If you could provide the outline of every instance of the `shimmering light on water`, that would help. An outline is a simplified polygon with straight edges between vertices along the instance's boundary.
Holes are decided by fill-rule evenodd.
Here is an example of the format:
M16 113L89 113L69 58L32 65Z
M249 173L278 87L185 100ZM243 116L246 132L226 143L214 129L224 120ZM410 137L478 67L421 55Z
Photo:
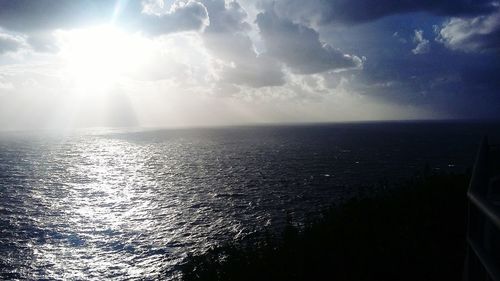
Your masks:
M201 251L226 239L240 239L269 226L273 227L281 225L286 210L291 210L296 218L315 212L355 190L351 186L377 182L387 176L411 176L428 161L434 168L462 170L471 163L482 128L473 132L442 125L428 128L405 124L398 125L317 126L175 130L129 133L80 132L64 137L47 134L5 134L0 137L0 278L42 278L62 280L71 279L101 280L106 278L129 279L168 277L174 279L178 265L188 252Z

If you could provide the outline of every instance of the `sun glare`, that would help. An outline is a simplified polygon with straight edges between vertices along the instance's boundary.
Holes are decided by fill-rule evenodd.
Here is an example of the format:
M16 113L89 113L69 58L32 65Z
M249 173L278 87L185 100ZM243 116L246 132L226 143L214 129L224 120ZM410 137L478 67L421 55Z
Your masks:
M65 61L66 69L66 73L76 90L85 92L89 94L103 92L107 91L122 79L128 73L139 67L144 58L147 53L145 40L138 35L129 34L112 26L100 26L90 28L68 31L61 31L60 36L62 39L62 48L61 55Z

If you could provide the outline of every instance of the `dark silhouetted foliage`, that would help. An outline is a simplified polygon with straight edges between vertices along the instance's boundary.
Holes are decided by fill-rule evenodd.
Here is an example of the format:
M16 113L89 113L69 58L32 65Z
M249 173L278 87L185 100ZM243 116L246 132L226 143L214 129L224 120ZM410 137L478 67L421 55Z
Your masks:
M244 243L234 243L213 249L202 255L190 255L182 266L183 280L383 280L460 280L465 256L466 197L468 175L432 175L406 184L396 189L367 198L352 200L324 212L323 216L315 221L306 223L300 230L289 223L280 237L272 237L267 233L258 242Z

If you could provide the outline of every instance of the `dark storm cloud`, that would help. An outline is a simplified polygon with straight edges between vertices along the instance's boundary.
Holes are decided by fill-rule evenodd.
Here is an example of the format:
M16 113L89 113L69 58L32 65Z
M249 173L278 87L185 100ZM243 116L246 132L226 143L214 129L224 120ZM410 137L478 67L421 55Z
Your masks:
M256 23L257 23L262 37L265 43L268 55L281 61L287 65L294 71L301 74L310 74L322 72L329 70L352 68L361 66L361 61L358 57L345 54L329 45L321 42L317 31L311 28L280 17L272 10L268 10L257 15Z
M386 16L405 13L418 12L427 12L443 16L466 16L490 13L495 10L495 6L491 0L479 0L475 1L465 0L428 0L412 1L390 0L352 0L348 1L342 0L313 0L309 1L293 0L282 0L274 2L275 10L282 16L298 20L313 21L322 24L334 22L354 23L369 22Z

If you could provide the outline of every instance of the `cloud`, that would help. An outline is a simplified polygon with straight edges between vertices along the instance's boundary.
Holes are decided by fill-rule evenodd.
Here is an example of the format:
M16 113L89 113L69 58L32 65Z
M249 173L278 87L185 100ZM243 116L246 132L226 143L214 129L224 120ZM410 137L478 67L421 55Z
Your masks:
M436 31L438 34L436 41L443 43L447 47L453 50L458 50L468 52L485 52L489 51L500 52L500 9L497 12L489 15L485 15L472 18L453 18L444 23L441 27L437 27Z
M42 31L40 32L36 32L30 33L30 34L27 39L27 43L31 46L32 49L38 52L49 53L56 53L59 51L59 47L57 44L57 38L58 37L54 36L53 32Z
M71 29L86 26L115 23L134 30L138 30L155 35L190 30L199 30L208 24L208 16L205 7L197 1L185 1L177 0L167 6L163 0L152 1L104 0L70 1L56 0L39 0L35 1L27 0L0 0L0 26L9 30L23 32L29 34L34 33L38 34L57 29ZM157 4L153 9L152 3Z
M223 0L203 0L202 2L207 8L210 14L210 25L208 28L207 32L214 33L219 33L224 32L228 33L243 32L251 30L250 24L246 21L248 16L246 12L237 1L234 1L227 3Z
M248 86L256 88L271 86L280 86L284 84L283 72L279 64L273 59L265 55L261 55L248 62L244 62L240 61L238 65L228 67L224 69L223 73L224 81L235 84Z
M113 15L115 7L118 3L124 1L104 0L72 1L50 0L39 0L35 1L27 0L19 0L15 1L7 0L0 0L0 25L7 29L25 32L31 31L50 30L60 28L73 28L85 24L102 23L109 20ZM134 3L140 1L128 1L127 9L123 10L129 14L132 10L137 9L136 14L140 14L140 3Z
M226 4L224 0L206 0L202 2L207 8L210 18L210 25L204 30L203 37L206 46L213 55L224 62L224 66L222 72L222 83L227 83L239 85L243 85L257 88L262 87L283 85L284 81L281 66L277 60L265 54L258 55L248 34L251 28L250 24L246 21L247 15L246 11L235 1ZM229 90L230 87L223 87Z
M145 46L140 49L143 53L139 63L136 67L130 68L126 73L130 79L145 82L149 82L165 80L169 80L174 82L184 88L199 87L209 87L208 83L212 82L217 74L216 66L217 64L214 60L207 52L205 48L200 34L195 32L187 32L183 33L174 33L152 39L144 39Z
M317 31L311 28L280 17L271 10L258 14L256 20L266 47L266 53L289 66L294 72L302 74L309 74L318 73L330 70L346 69L360 67L362 63L361 59L356 56L345 54L329 45L321 42Z
M144 15L141 20L142 24L141 24L144 31L150 34L157 35L175 32L194 30L201 30L209 24L209 20L207 10L204 5L195 1L182 2L184 1L175 1L167 11L167 9L160 9L151 7L146 3L143 10ZM160 7L163 7L163 2L160 1Z
M266 4L274 6L275 10L280 16L304 22L313 22L319 24L325 24L333 22L352 23L359 23L372 21L387 16L391 15L415 12L427 12L438 15L445 16L452 16L475 15L489 13L495 10L494 2L490 0L478 0L474 1L464 0L431 0L411 1L389 0L371 1L373 0L353 0L349 1L339 0L323 1L325 0L312 0L308 1L294 0L282 0L280 1L271 1L273 4Z
M0 54L2 54L8 52L14 52L26 45L26 40L22 36L10 34L1 30L0 31Z
M0 0L0 31L0 55L0 64L24 65L16 74L0 73L0 96L6 101L20 94L26 97L18 100L19 108L30 103L30 93L38 95L40 100L35 102L50 107L39 112L51 111L52 100L43 101L43 97L59 93L62 98L79 86L64 74L65 59L53 34L55 29L70 33L97 25L113 23L122 31L145 42L138 53L131 54L139 57L137 65L119 74L119 82L136 96L134 103L143 103L143 116L150 115L150 106L154 106L159 112L172 110L171 119L185 110L191 118L221 109L217 99L237 101L242 112L256 110L254 118L260 118L259 101L266 100L270 116L280 109L280 103L286 101L289 107L282 107L284 117L297 105L304 105L304 111L311 116L317 113L317 107L308 107L313 103L326 104L321 118L329 118L338 111L338 118L356 118L352 115L358 105L359 117L365 116L371 103L380 104L376 116L398 105L403 112L407 106L426 107L441 112L455 112L465 117L469 114L487 112L498 117L499 105L497 75L499 71L498 45L499 13L491 1L447 0L398 1L394 0L373 1L369 0L263 0L260 6L251 0L89 0L82 1L60 0ZM433 25L439 25L437 43L430 40ZM36 73L29 73L37 62L44 63ZM12 117L18 112L4 101L2 109L12 109ZM201 100L208 98L216 100L208 106ZM95 42L96 50L110 44ZM9 54L24 48L35 51ZM308 117L295 113L296 121ZM221 113L221 119L232 119ZM51 66L53 74L47 76Z
M399 31L398 33L397 31L393 33L392 37L397 39L399 43L404 44L408 43L406 42L408 41L404 38L400 36Z
M425 39L423 36L423 30L416 30L415 29L414 34L413 42L417 44L413 50L412 48L412 53L416 55L429 53L430 49L430 44L429 40Z

